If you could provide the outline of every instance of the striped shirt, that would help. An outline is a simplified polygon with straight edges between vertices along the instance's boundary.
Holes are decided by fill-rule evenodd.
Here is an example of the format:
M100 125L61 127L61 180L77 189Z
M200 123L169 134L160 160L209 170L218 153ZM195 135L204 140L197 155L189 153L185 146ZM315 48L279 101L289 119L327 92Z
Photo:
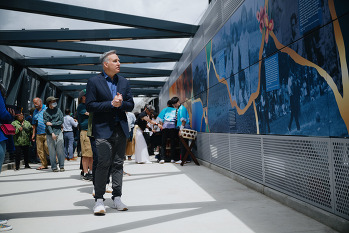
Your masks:
M45 129L46 128L44 122L43 118L43 114L47 108L44 104L39 112L36 108L33 114L33 117L32 124L37 126L36 130L36 134L46 134Z

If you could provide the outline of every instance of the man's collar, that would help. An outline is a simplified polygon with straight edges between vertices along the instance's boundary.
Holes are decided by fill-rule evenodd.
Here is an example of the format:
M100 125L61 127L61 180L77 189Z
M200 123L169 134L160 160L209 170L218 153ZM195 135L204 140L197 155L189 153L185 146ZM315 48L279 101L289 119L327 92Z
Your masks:
M104 70L102 73L102 75L103 75L105 79L110 78L111 79L105 72ZM116 73L113 78L113 80L116 79L116 81L118 77Z

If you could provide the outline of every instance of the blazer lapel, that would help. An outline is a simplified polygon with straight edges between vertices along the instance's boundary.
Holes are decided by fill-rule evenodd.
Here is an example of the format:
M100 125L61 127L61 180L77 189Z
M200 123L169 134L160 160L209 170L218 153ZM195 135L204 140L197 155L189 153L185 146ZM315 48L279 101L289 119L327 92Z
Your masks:
M107 93L108 98L112 100L114 97L113 97L109 88L106 80L104 76L102 74L100 80L101 85L104 90L105 93Z
M121 89L123 84L121 80L120 82L121 79L117 76L118 80L117 81L117 92L118 92L122 94L123 93L119 90Z

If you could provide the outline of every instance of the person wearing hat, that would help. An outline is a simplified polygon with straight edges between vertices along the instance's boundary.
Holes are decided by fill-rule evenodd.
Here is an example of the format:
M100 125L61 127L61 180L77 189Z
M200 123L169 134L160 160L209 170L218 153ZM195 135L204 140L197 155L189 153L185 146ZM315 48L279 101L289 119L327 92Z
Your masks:
M45 100L48 106L47 110L43 114L44 123L46 126L46 135L49 152L52 171L57 172L59 171L57 167L56 158L56 154L59 162L60 171L65 171L64 166L65 157L64 154L64 143L62 129L61 130L64 120L63 113L57 106L56 100L59 99L51 96Z
M14 143L16 152L15 155L15 170L19 170L20 164L21 155L23 154L25 164L25 168L30 168L29 163L29 153L30 139L32 128L31 123L25 120L24 121L24 116L22 113L18 113L14 116L16 120L11 123L15 128Z
M89 114L86 109L86 103L85 105L86 99L86 91L85 89L81 91L80 91L78 100L79 104L77 108L77 116L79 124L80 132L80 141L82 158L83 176L82 178L85 180L90 180L90 182L93 178L92 176L93 158L93 154L91 145L89 137L87 136L88 126L88 122Z

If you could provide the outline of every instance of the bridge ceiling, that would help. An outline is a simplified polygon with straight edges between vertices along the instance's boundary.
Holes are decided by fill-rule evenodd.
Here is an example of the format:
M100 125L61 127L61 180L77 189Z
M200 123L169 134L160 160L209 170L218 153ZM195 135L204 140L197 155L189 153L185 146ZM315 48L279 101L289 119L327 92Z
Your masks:
M158 1L158 5L145 0L136 0L132 2L140 7L136 7L128 1L113 1L107 0L82 2L77 0L54 2L56 1L22 0L1 1L0 0L0 18L2 22L0 26L0 45L9 46L24 56L14 58L21 66L30 68L34 70L40 69L42 78L53 83L65 93L75 97L80 90L85 88L87 80L102 70L99 61L100 54L110 50L116 50L120 58L122 66L120 75L130 79L131 88L134 95L157 95L182 55L182 51L189 37L193 37L198 29L196 23L206 9L209 1L195 0L189 2L185 0L175 1L177 5L169 0ZM122 12L122 9L130 9L131 14ZM180 2L186 3L186 7L182 6ZM152 16L158 16L158 20Z

